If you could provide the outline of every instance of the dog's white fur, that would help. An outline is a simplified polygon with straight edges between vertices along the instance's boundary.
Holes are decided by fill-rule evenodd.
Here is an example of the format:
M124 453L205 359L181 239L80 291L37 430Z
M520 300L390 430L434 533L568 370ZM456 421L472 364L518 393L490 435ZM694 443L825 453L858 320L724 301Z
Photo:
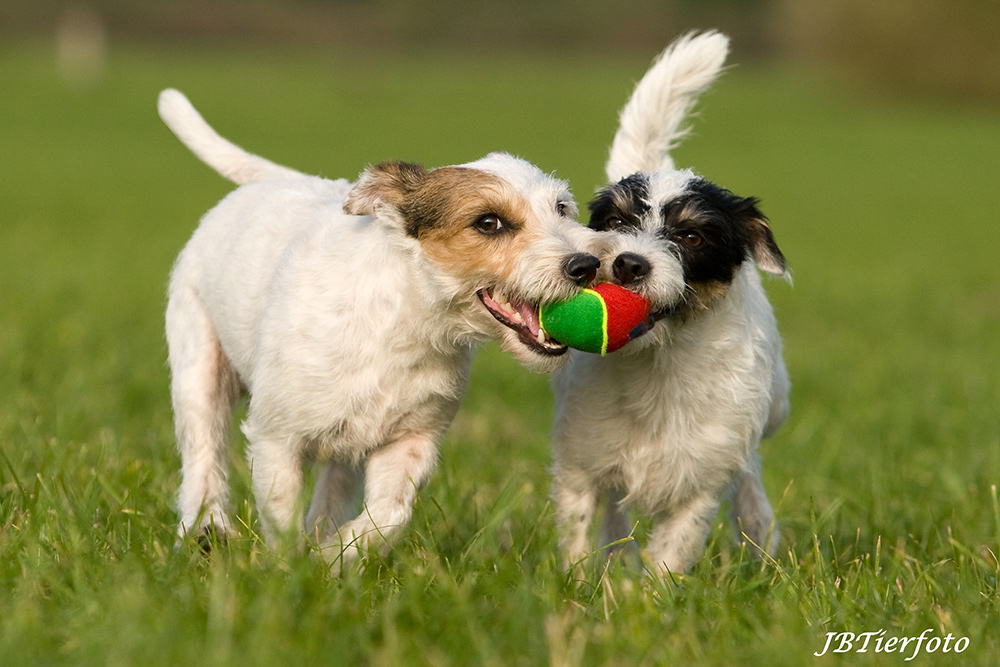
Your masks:
M713 518L727 489L733 489L733 516L737 529L761 550L776 548L773 512L762 485L756 451L761 438L771 435L787 417L789 384L776 323L753 261L741 264L726 293L683 317L660 319L651 332L606 358L573 351L566 366L554 377L558 413L554 430L553 494L563 556L569 566L577 566L589 552L587 530L602 492L609 495L601 537L602 546L622 541L632 534L625 508L634 507L655 520L644 555L655 572L683 573L701 553ZM695 176L688 170L675 171L668 152L682 133L677 130L698 96L717 76L728 52L728 39L717 32L683 37L668 48L639 83L623 112L606 169L611 182L636 172L648 172L651 215L635 233L604 233L607 246L602 253L602 278L613 280L611 260L627 251L647 257L652 268L641 284L630 286L651 299L655 311L675 304L685 288L684 274L677 255L658 232L656 208L680 194ZM754 253L760 268L786 276L783 262Z
M689 132L689 128L682 126L698 98L714 81L720 73L728 53L728 38L718 32L707 32L700 35L689 34L678 39L660 54L637 85L620 114L619 127L615 135L606 165L606 174L610 183L639 171L650 172L672 170L674 166L670 153Z
M253 491L269 537L295 528L305 462L325 461L305 523L332 557L354 557L360 545L383 540L409 520L415 495L435 467L437 440L452 420L464 391L472 347L477 340L496 339L524 365L550 371L556 359L531 348L487 310L485 300L507 313L575 294L580 278L567 275L566 258L581 257L598 262L585 251L595 235L574 221L575 205L564 183L507 154L493 154L471 164L428 171L417 166L389 162L366 169L357 183L309 176L243 151L215 133L179 91L163 91L158 108L164 121L193 153L240 186L206 214L176 262L171 277L166 322L177 438L183 461L179 505L182 535L210 528L230 529L225 450L232 408L242 389L251 395L245 423ZM351 500L362 477L364 481L364 511L352 520Z

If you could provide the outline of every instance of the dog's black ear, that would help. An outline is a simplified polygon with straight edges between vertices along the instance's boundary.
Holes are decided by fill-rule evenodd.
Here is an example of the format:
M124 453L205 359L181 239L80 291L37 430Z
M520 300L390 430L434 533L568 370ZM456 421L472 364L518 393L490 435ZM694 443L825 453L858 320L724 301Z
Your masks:
M368 167L361 175L355 185L346 198L343 207L344 212L350 215L373 215L380 205L399 206L422 185L429 174L421 165L411 163L392 161Z
M747 227L750 233L751 241L751 253L756 264L760 269L768 273L789 279L789 275L786 260L776 243L768 220L753 206L758 215L748 217L747 222Z
M774 238L769 222L758 206L759 200L754 197L743 197L736 195L730 191L702 178L696 178L691 187L692 191L706 203L722 213L725 217L745 230L744 242L748 242L750 253L758 268L768 273L790 279L786 261Z

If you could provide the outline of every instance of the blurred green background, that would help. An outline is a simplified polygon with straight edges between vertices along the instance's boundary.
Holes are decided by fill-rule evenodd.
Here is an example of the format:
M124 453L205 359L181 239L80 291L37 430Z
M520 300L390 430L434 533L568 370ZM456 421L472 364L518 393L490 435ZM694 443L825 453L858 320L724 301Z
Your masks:
M1000 180L1000 57L993 33L1000 19L996 0L570 2L220 1L55 3L7 0L0 12L0 589L0 664L174 664L195 659L254 665L341 655L349 662L453 664L802 664L831 630L916 635L926 627L972 638L965 664L993 664L1000 647L1000 511L995 490L1000 478L1000 286L997 184ZM733 66L704 98L677 160L740 194L759 197L794 272L794 287L769 280L794 384L792 417L764 446L765 482L785 531L785 550L762 567L732 548L722 514L693 577L658 587L621 587L593 572L581 590L559 575L546 469L551 402L546 378L526 373L489 345L477 356L469 395L443 445L440 471L421 494L412 527L390 558L358 578L332 576L313 558L271 553L257 541L239 444L233 448L234 504L247 529L209 562L173 547L178 461L173 442L162 317L169 266L204 212L232 188L178 144L155 115L156 94L166 86L181 88L223 135L268 158L329 177L354 177L368 163L399 157L435 166L469 161L495 149L516 153L568 180L581 205L599 185L618 110L655 54L683 31L716 27L733 36Z
M752 57L804 61L845 72L883 93L890 91L989 100L1000 98L1000 64L996 47L996 27L1000 22L1000 7L992 0L626 0L611 2L600 0L440 0L432 3L409 0L181 0L165 3L146 0L95 0L87 3L58 0L7 0L0 9L0 36L45 35L68 16L92 11L116 41L210 43L222 46L308 45L358 54L407 50L456 50L495 55L528 49L542 52L645 55L660 49L668 39L687 29L715 27L732 36L739 63Z

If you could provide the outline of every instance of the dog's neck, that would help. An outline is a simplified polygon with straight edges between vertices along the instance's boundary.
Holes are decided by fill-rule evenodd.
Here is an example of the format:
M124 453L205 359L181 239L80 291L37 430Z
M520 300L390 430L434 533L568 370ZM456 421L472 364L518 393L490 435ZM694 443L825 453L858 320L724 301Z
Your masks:
M674 308L667 309L659 315L655 327L645 336L652 336L652 340L643 345L629 344L615 356L644 357L644 363L652 363L652 357L671 354L680 346L699 345L706 335L714 336L729 329L729 325L742 326L749 315L748 311L757 300L753 296L758 293L763 299L763 289L757 270L752 262L747 262L737 273L725 292L708 303L691 304L686 302Z

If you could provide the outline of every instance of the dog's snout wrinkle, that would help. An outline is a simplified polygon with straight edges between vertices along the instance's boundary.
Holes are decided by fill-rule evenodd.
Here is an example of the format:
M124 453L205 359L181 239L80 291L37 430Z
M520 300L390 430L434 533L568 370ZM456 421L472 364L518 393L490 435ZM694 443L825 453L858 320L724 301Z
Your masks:
M569 257L564 264L564 273L571 280L580 285L586 285L591 283L595 280L600 264L600 260L595 256L588 253L577 253Z
M625 252L617 256L614 261L612 268L614 277L623 285L630 285L640 280L650 273L651 266L648 260L644 257L635 253Z

